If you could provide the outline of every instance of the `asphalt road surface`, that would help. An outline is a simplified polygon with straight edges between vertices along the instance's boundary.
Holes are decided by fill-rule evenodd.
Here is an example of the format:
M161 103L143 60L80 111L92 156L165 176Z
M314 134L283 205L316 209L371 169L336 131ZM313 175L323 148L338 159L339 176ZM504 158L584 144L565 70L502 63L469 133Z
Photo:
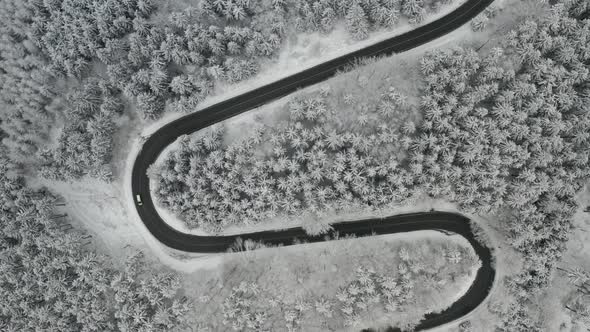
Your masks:
M136 159L132 172L132 191L139 216L152 235L166 246L182 251L208 253L225 252L235 241L238 236L198 236L180 232L167 225L157 212L150 194L149 179L147 175L148 167L153 164L164 149L182 135L189 134L287 95L297 90L323 81L346 69L357 60L375 56L385 56L406 51L441 37L467 23L489 5L494 0L469 0L449 14L437 20L401 35L385 40L318 65L293 75L229 99L178 119L160 128L146 140ZM478 271L476 278L467 293L442 313L429 315L419 325L418 330L441 325L461 317L474 309L486 298L493 283L495 272L491 264L490 250L477 242L469 226L469 220L461 215L442 212L397 215L385 218L352 221L334 224L332 228L342 236L352 234L359 236L425 230L442 230L462 235L469 241L482 261L482 266ZM325 237L310 237L300 228L291 228L286 230L249 233L238 235L243 239L250 239L270 244L291 245L295 240L313 242L323 241ZM140 206L135 199L140 194L142 201Z

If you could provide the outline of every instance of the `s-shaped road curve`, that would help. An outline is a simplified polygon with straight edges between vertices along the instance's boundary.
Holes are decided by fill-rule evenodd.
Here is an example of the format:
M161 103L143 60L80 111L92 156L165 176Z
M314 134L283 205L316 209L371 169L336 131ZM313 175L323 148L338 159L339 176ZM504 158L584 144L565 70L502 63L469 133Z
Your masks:
M356 60L374 56L385 56L406 51L441 37L468 22L491 4L494 0L469 0L446 16L408 32L320 64L293 75L226 100L166 124L150 136L144 143L135 161L132 172L132 195L141 195L143 204L139 205L135 200L137 211L144 224L154 237L168 247L183 251L208 253L225 252L235 241L237 237L259 241L269 244L291 245L294 239L305 240L309 242L323 241L323 237L310 237L300 228L294 228L278 231L268 231L226 236L198 236L180 232L167 225L157 212L150 194L150 182L147 175L147 168L155 162L162 151L180 136L192 133L276 99L287 95L299 89L312 85L330 78ZM432 212L400 215L377 219L369 219L333 224L333 229L341 235L354 234L359 235L386 234L422 230L442 230L456 233L466 238L474 248L482 263L474 282L463 296L442 313L427 315L416 329L423 329L438 326L459 318L470 312L486 298L494 281L495 272L491 264L491 251L477 241L469 225L469 219L458 214L442 212Z

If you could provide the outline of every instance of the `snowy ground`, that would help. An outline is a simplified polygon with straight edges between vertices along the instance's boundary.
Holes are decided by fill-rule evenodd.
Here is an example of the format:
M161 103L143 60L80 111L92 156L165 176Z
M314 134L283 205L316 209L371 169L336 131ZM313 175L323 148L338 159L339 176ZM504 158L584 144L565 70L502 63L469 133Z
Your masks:
M573 293L574 287L563 271L555 270L553 274L552 284L540 298L539 308L542 308L542 315L550 331L584 331L588 328L578 324L571 319L570 314L565 307L565 304ZM558 265L560 268L569 269L578 267L590 272L590 214L583 211L587 206L590 206L590 183L577 196L579 208L574 217L573 229L571 233L570 239L567 244L567 249L561 261Z
M394 276L399 263L396 254L402 246L426 249L434 245L451 243L472 249L464 238L456 235L448 236L435 231L420 231L415 232L349 240L334 241L279 248L267 249L228 255L220 268L206 272L198 271L185 277L187 296L196 299L192 318L193 326L208 327L212 330L228 330L227 326L221 325L221 304L230 291L242 281L255 282L261 287L263 298L254 300L256 305L261 304L271 298L280 300L282 306L292 305L299 300L312 301L320 296L333 299L338 288L344 286L355 277L355 270L360 266L373 268L379 272ZM473 265L468 273L448 282L439 290L417 286L416 301L406 311L390 314L383 314L378 310L367 312L362 316L361 325L350 330L356 331L365 326L367 327L413 319L431 310L435 312L445 308L465 293L472 282L479 265ZM333 319L323 319L310 313L302 318L301 331L344 330L341 317L336 311ZM273 325L273 330L284 330L281 316Z

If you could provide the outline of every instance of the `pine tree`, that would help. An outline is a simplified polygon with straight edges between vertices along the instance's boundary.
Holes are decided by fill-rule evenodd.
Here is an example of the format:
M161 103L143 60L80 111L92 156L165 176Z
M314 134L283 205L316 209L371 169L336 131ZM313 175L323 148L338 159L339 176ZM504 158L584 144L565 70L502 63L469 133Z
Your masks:
M366 39L368 36L369 28L370 26L366 15L362 7L358 4L353 4L347 13L346 18L346 25L348 30L355 39L359 40Z

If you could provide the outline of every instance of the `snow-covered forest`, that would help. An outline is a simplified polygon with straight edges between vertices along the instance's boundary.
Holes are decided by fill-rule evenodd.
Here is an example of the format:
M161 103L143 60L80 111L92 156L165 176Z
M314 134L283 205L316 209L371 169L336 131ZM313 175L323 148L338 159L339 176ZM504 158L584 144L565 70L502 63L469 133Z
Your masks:
M27 189L14 166L4 157L5 151L0 152L0 262L0 328L4 331L109 331L113 330L128 331L166 331L184 322L183 314L190 309L190 303L179 294L179 277L172 273L151 271L146 276L141 252L131 255L124 267L119 269L110 267L109 259L95 253L90 247L91 237L72 229L65 215L57 214L53 208L63 203L46 191L35 191Z
M587 19L589 7L585 0L554 4L549 15L541 20L528 20L509 33L500 45L483 56L473 50L460 48L432 52L422 59L421 66L425 87L418 106L423 118L418 121L406 121L399 113L408 109L403 96L393 88L373 104L376 116L357 118L362 129L336 128L330 123L339 110L327 108L321 92L289 102L290 119L272 128L261 128L251 138L225 145L221 142L222 126L181 139L178 150L170 154L159 170L150 173L158 180L157 197L164 206L172 209L194 227L217 231L235 223L250 223L279 214L316 213L353 207L374 207L402 202L417 192L458 202L462 210L480 214L492 213L501 216L514 248L526 255L525 270L510 279L509 285L517 296L513 305L503 309L501 329L507 331L541 329L535 321L519 319L527 314L524 305L547 284L562 253L571 230L571 219L577 207L574 197L588 179L590 138L590 88L588 84L590 69L590 26ZM394 153L402 147L407 153Z
M153 0L105 1L36 1L8 0L0 4L2 47L1 96L5 111L0 114L6 143L14 157L41 164L43 176L54 179L77 179L86 174L105 180L111 177L110 161L112 146L112 134L115 130L121 104L133 102L141 117L147 119L158 118L165 110L186 112L194 111L199 103L210 94L217 82L237 82L251 77L258 72L260 60L274 56L280 48L288 32L315 31L329 32L337 22L343 22L354 39L365 39L373 29L394 26L402 19L418 24L428 12L436 11L445 2L416 0L379 0L317 1L299 0L277 1L203 1L197 6L169 13L164 21L150 18L156 11L158 2ZM66 126L56 136L51 131L52 123L62 123Z
M112 259L94 251L92 236L73 228L69 216L56 212L56 207L68 204L48 191L27 189L22 174L54 180L75 180L88 176L111 182L114 137L120 116L129 108L136 110L139 117L148 120L158 118L165 110L190 112L221 82L234 83L251 77L258 72L261 59L272 58L280 49L288 33L307 31L329 32L338 24L343 24L354 39L364 39L375 29L391 27L404 20L418 25L428 12L435 12L445 2L414 0L392 1L373 0L325 1L290 0L286 1L202 1L197 5L156 18L159 2L152 0L98 1L58 0L8 0L0 2L0 124L3 147L0 152L0 201L1 207L0 276L0 329L10 331L44 330L133 331L169 330L184 324L183 315L190 309L190 301L181 295L179 277L168 272L144 271L144 261L139 254L132 255L123 268L112 264Z
M433 52L422 59L421 65L426 87L419 106L424 118L420 121L410 120L405 96L392 88L375 102L373 116L359 119L360 129L338 128L332 123L339 111L327 108L322 92L289 101L290 119L274 128L259 128L251 137L227 146L222 143L223 126L180 139L179 148L169 156L161 168L150 173L158 179L157 197L165 205L180 213L195 226L218 229L228 224L266 218L275 214L337 209L341 206L396 203L420 189L433 197L446 197L460 202L465 210L487 212L508 207L515 212L514 233L523 235L521 246L527 246L532 230L515 225L537 223L549 227L543 215L568 215L573 207L573 197L588 174L588 138L589 115L584 111L588 102L586 52L588 28L571 18L563 17L556 6L554 20L539 24L529 20L507 38L504 47L495 48L487 56L480 56L472 50L458 49ZM552 218L554 224L565 220Z
M484 39L477 47L441 48L419 56L420 94L411 97L404 88L391 83L379 97L362 103L345 91L337 96L328 88L291 97L285 107L288 116L273 125L257 124L247 136L231 142L223 124L180 138L177 148L150 169L156 201L183 219L189 229L197 228L214 233L279 217L312 216L307 232L317 234L329 231L329 224L312 222L326 215L354 211L380 211L425 197L456 203L461 212L495 217L492 228L506 236L504 250L526 259L498 282L509 294L484 308L493 314L496 331L546 331L548 325L536 304L556 277L569 279L561 305L572 321L590 327L590 267L562 263L569 239L575 234L574 213L581 210L577 199L590 175L590 6L589 0L538 1L544 15L527 18L501 37ZM451 0L204 0L164 13L161 0L0 0L0 261L0 331L165 331L186 328L196 304L181 276L150 262L134 249L124 264L98 250L95 239L59 209L69 203L47 189L31 189L26 181L33 179L70 183L89 177L106 182L123 179L114 171L115 139L124 116L143 128L168 112L192 112L223 83L229 85L255 77L265 60L273 60L294 34L308 32L327 33L342 25L353 40L365 40L374 31L407 23L417 26ZM390 271L372 271L371 262L360 264L356 275L349 274L339 293L295 304L270 302L271 289L260 287L253 278L229 287L223 300L206 308L224 317L223 328L241 330L276 327L275 320L290 330L300 329L305 313L332 319L333 314L351 326L375 309L396 312L427 301L427 296L416 291L467 275L476 262L470 252L437 244L440 256L412 256L401 250L393 256L402 262ZM468 28L482 35L503 14L492 6L472 20ZM336 98L354 110L352 118L331 101ZM533 0L504 0L515 4ZM470 331L467 321L460 331Z
M317 212L371 204L387 204L405 198L413 193L405 186L413 181L410 173L402 174L401 159L390 152L402 149L403 142L399 128L384 126L374 127L395 115L403 116L403 96L392 90L388 95L384 96L380 108L383 117L365 121L366 132L351 132L344 129L336 129L330 120L338 114L333 110L328 110L320 94L289 102L290 120L278 129L258 128L252 136L227 146L222 145L223 127L216 127L190 137L185 136L179 139L179 147L160 167L149 171L157 180L156 197L164 206L171 209L190 222L190 227L200 227L214 232L223 230L224 226L240 223L250 223L273 217L280 213L294 214L306 211ZM412 130L414 122L408 121L401 130ZM270 152L266 156L255 152L260 148ZM398 117L395 121L404 120Z

